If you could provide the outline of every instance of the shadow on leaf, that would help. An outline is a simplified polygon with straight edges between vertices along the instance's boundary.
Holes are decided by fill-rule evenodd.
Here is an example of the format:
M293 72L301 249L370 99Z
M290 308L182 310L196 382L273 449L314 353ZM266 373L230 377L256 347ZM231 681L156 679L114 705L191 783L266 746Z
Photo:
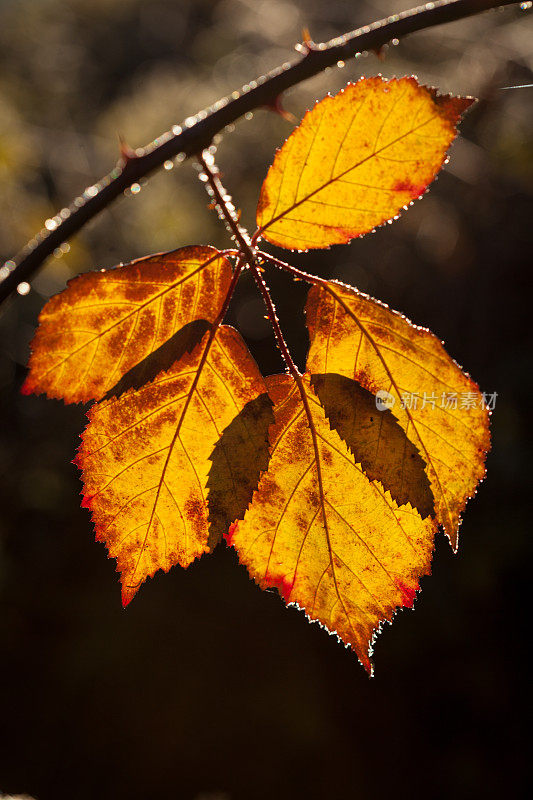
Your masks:
M270 426L274 421L273 404L268 394L264 393L246 404L242 410L224 430L210 457L212 463L207 484L208 493L209 545L211 549L218 543L234 521L243 517L246 511L263 472L267 469L269 461L269 446L268 431Z
M186 353L191 352L202 339L205 333L210 329L210 324L205 320L201 319L188 323L163 344L126 373L122 377L106 394L103 399L107 400L113 397L118 397L131 388L138 389L155 379L160 372L167 370Z
M434 514L434 499L425 469L426 463L413 443L409 440L389 409L382 411L377 409L375 396L355 381L337 374L320 374L311 376L311 383L324 409L331 426L345 442L370 480L379 480L399 505L411 504L423 518Z

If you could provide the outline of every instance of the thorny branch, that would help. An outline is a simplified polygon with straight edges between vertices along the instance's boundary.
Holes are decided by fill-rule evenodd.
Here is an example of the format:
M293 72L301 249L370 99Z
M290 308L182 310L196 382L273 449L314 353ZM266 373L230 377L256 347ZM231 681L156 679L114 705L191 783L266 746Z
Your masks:
M381 20L321 44L308 41L298 47L303 56L297 61L288 62L242 87L241 91L223 99L160 136L147 146L134 151L124 146L117 166L102 180L90 187L68 207L59 212L23 249L16 257L7 261L0 270L0 304L23 282L27 281L55 249L81 229L89 221L131 186L170 160L177 158L179 162L198 154L210 146L215 136L248 112L264 107L279 110L280 98L283 92L340 61L345 61L366 50L378 50L390 40L444 23L465 18L493 8L516 4L516 0L435 0L424 5Z

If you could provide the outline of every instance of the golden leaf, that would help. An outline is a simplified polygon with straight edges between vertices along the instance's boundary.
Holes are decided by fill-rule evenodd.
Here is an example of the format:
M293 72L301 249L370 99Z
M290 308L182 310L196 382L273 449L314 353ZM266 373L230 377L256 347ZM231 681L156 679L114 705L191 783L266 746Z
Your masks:
M473 98L461 98L437 94L435 90L419 85L414 77L388 80L373 76L350 85L333 97L328 96L314 106L278 152L263 184L257 210L257 222L261 235L273 244L286 248L304 250L345 243L394 217L412 200L424 192L444 163L446 152L456 135L456 125L462 112L473 102Z
M354 456L356 463L360 463L367 477L379 480L399 505L409 502L424 517L434 514L434 500L425 470L426 463L388 408L378 411L376 407L376 396L354 381L338 374L312 375L311 384L322 405L331 426L340 435Z
M435 501L436 518L443 526L455 550L461 513L485 472L485 457L490 446L489 415L477 385L446 352L441 342L428 330L414 325L402 315L348 286L333 281L311 288L307 302L306 313L311 342L306 369L313 374L335 373L355 380L371 393L385 392L391 411L426 463L426 471Z
M121 574L123 604L129 603L143 581L160 569L168 571L175 563L185 567L210 548L207 497L207 483L211 466L210 457L224 430L249 402L266 391L264 382L240 335L230 326L222 326L213 338L208 334L196 348L151 383L96 405L88 412L89 420L76 461L83 471L84 505L91 509L98 540L104 541ZM219 475L218 491L230 493L233 489L231 472ZM211 522L217 524L217 510L211 512Z
M228 531L231 524L236 520L242 518L248 507L261 475L267 469L269 458L269 446L268 431L274 420L272 409L272 402L268 394L264 393L249 401L224 430L210 457L212 463L207 484L208 492L209 526L209 546L214 547Z
M70 281L66 289L48 301L40 315L38 329L33 341L28 376L22 388L23 393L43 393L70 403L102 398L127 372L157 349L187 324L199 319L214 322L231 280L230 263L213 247L187 247L172 252L151 256L114 269L84 273Z
M312 620L318 621L352 647L367 670L371 670L371 645L382 621L390 620L398 606L412 606L421 575L429 573L435 526L431 518L424 519L408 504L399 506L378 481L370 481L336 432L331 428L307 378L303 377L304 401L296 383L289 376L275 376L266 380L274 404L275 425L270 429L271 457L268 471L263 474L251 505L243 520L233 525L226 539L238 550L240 560L262 588L277 587L287 603L297 603Z

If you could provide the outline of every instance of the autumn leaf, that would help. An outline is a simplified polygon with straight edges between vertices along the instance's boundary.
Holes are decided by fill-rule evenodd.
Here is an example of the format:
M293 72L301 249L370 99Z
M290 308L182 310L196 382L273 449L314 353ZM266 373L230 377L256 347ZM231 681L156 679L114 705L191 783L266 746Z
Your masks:
M98 540L104 541L121 574L123 605L129 603L143 581L160 569L167 571L175 564L185 567L210 548L209 525L220 528L224 521L225 508L207 508L208 478L213 491L212 455L224 431L248 404L267 391L264 382L240 335L230 326L222 326L213 338L208 334L196 348L149 384L93 406L88 413L89 420L76 461L83 471L84 505L91 509ZM234 490L232 473L220 470L215 484L217 493L230 495Z
M102 398L125 374L155 351L187 324L199 319L213 323L225 296L231 277L230 263L212 247L186 247L172 252L151 256L111 270L87 272L71 280L65 290L49 300L40 314L38 329L33 341L28 376L23 386L22 393L46 393L49 397L62 399L70 403ZM197 343L192 339L189 346Z
M269 460L269 444L268 431L274 420L272 409L272 402L269 395L265 393L248 402L224 430L210 457L212 463L207 484L208 492L209 544L213 548L228 531L234 521L242 518L252 499L253 492L257 487L261 475L267 468Z
M316 374L334 373L355 380L374 395L381 390L392 396L391 412L425 462L435 504L436 518L443 526L453 547L457 548L460 515L485 473L484 461L490 445L488 413L477 385L446 352L441 342L428 330L414 325L402 315L348 286L333 281L311 287L305 312L311 341L306 370Z
M328 96L314 106L278 152L263 184L257 210L257 222L260 235L271 243L285 248L304 250L348 242L396 216L409 202L423 194L444 163L446 152L456 135L456 123L474 99L437 95L436 90L419 85L414 77L386 80L380 77L372 77L350 84L335 96Z
M318 621L352 647L367 670L371 671L372 642L382 620L390 620L398 606L412 606L421 575L429 573L435 526L432 518L422 519L410 504L399 506L379 482L368 478L336 431L332 430L322 407L307 378L302 381L303 398L294 380L286 375L266 379L269 393L274 402L275 425L270 429L271 455L269 467L261 479L251 505L243 520L233 525L227 539L238 551L240 560L262 588L277 587L287 603L295 603L304 610L310 619Z
M425 470L425 462L389 409L377 410L375 396L355 381L340 375L312 375L311 383L324 409L331 427L340 435L354 456L356 462L360 463L367 477L379 480L399 505L410 503L424 518L434 513L434 500Z

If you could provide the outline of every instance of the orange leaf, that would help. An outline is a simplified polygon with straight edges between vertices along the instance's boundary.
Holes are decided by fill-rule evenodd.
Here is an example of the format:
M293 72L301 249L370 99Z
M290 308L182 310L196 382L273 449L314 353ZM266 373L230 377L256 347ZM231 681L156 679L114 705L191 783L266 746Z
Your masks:
M333 97L327 96L306 114L302 122L278 152L263 184L257 210L257 223L262 236L273 244L286 248L304 250L345 243L394 217L412 200L424 192L444 163L446 152L456 135L456 125L462 113L474 100L437 94L435 90L419 85L414 77L388 80L373 76L350 85Z
M426 464L416 447L409 440L404 431L388 408L378 412L376 406L376 397L356 382L340 374L313 375L310 382L322 405L331 426L342 438L370 480L378 479L400 506L409 502L424 517L434 514L434 500L425 470Z
M71 280L65 290L48 301L40 315L38 329L33 341L28 376L22 388L23 393L43 393L70 403L102 398L127 372L148 356L188 323L201 318L211 323L216 317L231 280L231 266L213 247L187 247L172 252L151 256L111 270L87 272Z
M429 330L415 326L402 315L348 286L332 281L325 285L311 287L307 303L306 313L311 342L306 369L312 373L335 373L353 379L375 394L381 390L390 401L390 410L426 463L426 471L434 497L437 520L443 525L452 545L456 550L460 515L485 473L485 457L490 446L489 417L477 385L446 352L441 342Z
M123 604L129 603L143 581L160 569L168 571L175 563L185 567L210 548L207 497L207 483L211 466L210 457L224 430L249 402L266 390L264 382L240 335L230 326L219 327L213 341L207 333L202 343L154 381L137 390L131 389L121 396L95 405L88 413L89 420L76 461L83 471L84 505L91 509L98 540L104 541L121 574ZM233 492L231 474L221 473L219 491ZM216 508L211 514L211 523L218 524Z
M287 603L297 603L312 620L318 621L352 647L367 670L371 671L372 642L383 620L390 620L398 606L412 606L421 575L429 573L435 526L431 518L424 519L408 504L399 506L378 481L370 481L337 433L331 428L307 378L303 379L305 403L295 382L289 376L275 376L266 380L270 395L275 402L275 424L270 430L271 458L268 470L262 477L250 508L243 520L234 525L227 539L238 550L240 560L262 588L277 587Z
M210 458L212 463L207 484L208 492L209 522L209 543L212 547L217 544L235 520L242 518L248 507L261 475L267 468L269 460L269 447L268 430L274 419L272 411L272 402L268 394L264 393L249 401L225 429L214 448Z

